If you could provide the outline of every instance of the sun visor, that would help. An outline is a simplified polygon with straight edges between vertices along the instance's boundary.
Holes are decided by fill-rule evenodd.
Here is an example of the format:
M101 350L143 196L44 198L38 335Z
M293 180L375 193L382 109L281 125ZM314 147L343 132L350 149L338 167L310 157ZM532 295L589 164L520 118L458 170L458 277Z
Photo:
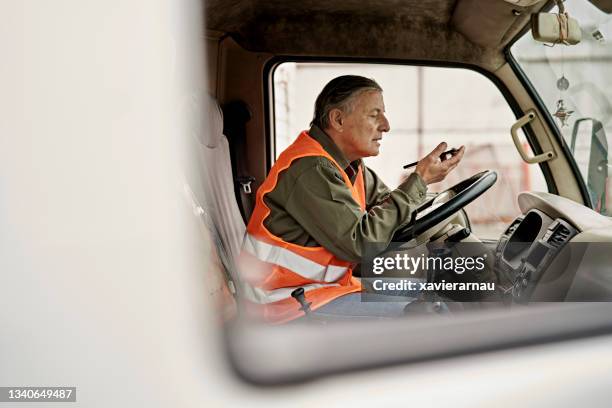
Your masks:
M602 11L608 14L612 14L612 0L589 0L592 4Z
M545 4L546 0L460 0L453 14L451 21L453 28L474 43L487 48L499 48L507 43L529 22L530 14L539 11Z

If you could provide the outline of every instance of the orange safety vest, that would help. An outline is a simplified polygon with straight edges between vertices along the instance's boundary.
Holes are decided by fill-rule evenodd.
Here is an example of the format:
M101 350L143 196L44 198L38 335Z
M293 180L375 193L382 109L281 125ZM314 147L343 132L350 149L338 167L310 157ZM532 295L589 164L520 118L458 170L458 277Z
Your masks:
M323 156L336 165L353 197L364 212L366 204L363 172L360 165L354 186L345 172L317 141L310 137L306 132L302 132L293 144L288 147L278 158L266 179L257 191L255 206L248 225L239 261L239 267L243 283L243 289L248 313L271 323L283 323L305 315L299 304L291 295L292 291L300 287L304 287L306 302L312 302L311 309L316 309L343 295L361 291L361 282L352 276L352 263L339 259L324 247L306 247L287 242L276 236L266 229L264 222L270 212L263 199L266 194L274 190L280 173L290 167L293 161L306 156Z

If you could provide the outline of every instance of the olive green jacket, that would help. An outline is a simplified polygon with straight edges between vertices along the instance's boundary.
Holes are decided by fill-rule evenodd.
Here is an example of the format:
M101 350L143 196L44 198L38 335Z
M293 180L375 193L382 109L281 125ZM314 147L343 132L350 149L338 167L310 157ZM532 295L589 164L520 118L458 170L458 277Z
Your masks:
M263 198L271 213L263 223L269 231L285 241L304 246L323 246L339 258L352 262L360 262L366 248L370 245L369 249L384 249L390 242L394 233L409 223L413 211L423 202L427 188L421 177L414 172L392 192L372 170L368 168L359 160L349 163L332 139L318 127L314 126L307 133L313 138L327 151L354 182L359 164L363 166L366 197L366 212L364 213L347 188L337 167L327 158L320 156L303 157L294 161L289 168L280 174L275 188Z

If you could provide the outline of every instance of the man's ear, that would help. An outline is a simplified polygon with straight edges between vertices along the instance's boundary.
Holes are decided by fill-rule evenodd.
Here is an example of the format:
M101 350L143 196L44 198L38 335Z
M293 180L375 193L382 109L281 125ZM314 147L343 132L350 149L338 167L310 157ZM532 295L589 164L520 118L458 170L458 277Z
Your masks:
M342 132L343 130L343 112L339 109L335 108L335 109L330 110L328 118L329 118L330 127L334 129L334 130L338 132Z

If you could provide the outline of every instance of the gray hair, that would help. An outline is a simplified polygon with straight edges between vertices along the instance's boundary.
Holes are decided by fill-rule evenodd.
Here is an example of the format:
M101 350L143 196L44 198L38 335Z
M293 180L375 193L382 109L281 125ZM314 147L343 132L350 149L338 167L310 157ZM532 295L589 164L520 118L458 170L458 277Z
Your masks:
M330 126L329 117L329 112L333 109L339 109L347 113L352 112L355 98L360 94L367 91L377 91L382 92L382 89L378 83L372 79L353 75L344 75L336 78L327 83L316 99L314 116L310 126L315 125L322 129L326 129Z

